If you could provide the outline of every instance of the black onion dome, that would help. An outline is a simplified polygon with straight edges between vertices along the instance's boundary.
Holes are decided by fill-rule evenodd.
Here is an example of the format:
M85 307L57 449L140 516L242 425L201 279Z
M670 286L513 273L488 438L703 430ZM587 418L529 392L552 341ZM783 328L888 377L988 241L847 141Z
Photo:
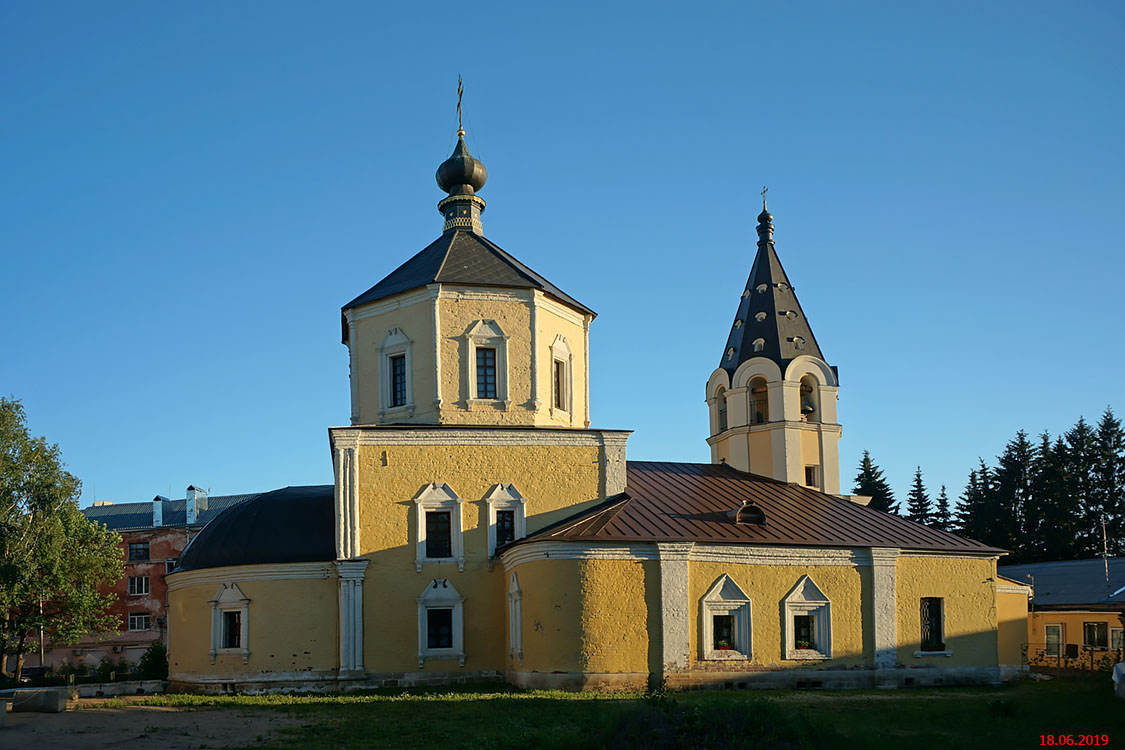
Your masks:
M484 185L487 179L487 171L483 163L476 159L471 155L465 142L463 130L458 132L458 142L451 156L438 167L436 174L437 183L442 190L449 194L458 193L473 193L480 190ZM465 185L469 190L457 190Z
M758 215L757 220L760 224L768 224L772 223L773 216L764 207L762 212Z
M330 485L289 487L272 491L232 507L218 515L202 529L181 555L175 572L240 565L332 561L336 560L334 517L334 487Z

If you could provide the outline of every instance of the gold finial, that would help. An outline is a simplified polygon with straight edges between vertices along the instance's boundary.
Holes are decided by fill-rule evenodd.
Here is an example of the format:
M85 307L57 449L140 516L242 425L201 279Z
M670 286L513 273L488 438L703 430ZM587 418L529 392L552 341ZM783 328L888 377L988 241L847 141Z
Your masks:
M763 210L766 210L767 201L766 198L767 198L768 188L765 186L763 186L761 193L763 201Z
M462 123L462 106L463 86L461 77L459 74L458 81L458 87L457 92L458 98L457 105L458 127L458 137L464 137L464 131Z

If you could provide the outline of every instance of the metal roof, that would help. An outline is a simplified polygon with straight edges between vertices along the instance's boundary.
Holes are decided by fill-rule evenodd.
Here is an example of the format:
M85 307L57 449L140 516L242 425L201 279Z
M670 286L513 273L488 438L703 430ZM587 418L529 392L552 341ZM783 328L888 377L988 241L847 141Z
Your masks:
M777 362L783 374L790 361L800 355L808 355L825 360L809 323L777 255L772 238L772 217L763 211L758 230L762 238L758 244L758 249L719 365L732 376L742 362L755 357L765 357ZM754 352L753 341L763 338L763 346L761 352ZM795 339L803 339L803 349L798 349ZM757 291L764 285L765 292Z
M726 465L628 461L627 466L627 489L623 495L537 532L515 544L546 540L599 542L664 541L831 547L880 547L996 555L1004 551L805 487L739 471ZM765 513L765 524L735 524L731 514L747 503L753 503Z
M83 514L90 520L99 522L114 531L148 529L153 527L153 507L155 500L146 502L114 503L110 505L92 506L82 509ZM249 493L245 494L207 497L206 508L198 511L195 525L203 525L228 508L257 497L262 493ZM172 500L163 499L162 522L161 527L186 526L186 499Z
M336 559L334 519L334 487L330 485L288 487L261 494L250 500L232 507L209 523L189 544L180 557L176 571L253 564L332 561Z
M1125 557L1109 558L1109 580L1107 597L1106 567L1102 557L1089 559L1036 563L998 567L998 574L1021 582L1032 583L1034 590L1033 601L1036 606L1125 605Z
M578 302L489 240L472 232L450 230L405 262L370 289L343 306L343 311L436 282L441 283L538 289L579 311L594 316L595 312ZM345 325L344 332L346 342L347 329Z

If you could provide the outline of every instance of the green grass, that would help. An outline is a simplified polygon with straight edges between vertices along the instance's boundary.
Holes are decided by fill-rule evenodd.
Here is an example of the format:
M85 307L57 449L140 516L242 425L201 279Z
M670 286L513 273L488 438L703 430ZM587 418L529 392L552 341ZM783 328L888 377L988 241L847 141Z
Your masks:
M1107 676L990 688L956 688L889 691L705 691L651 697L623 694L576 694L542 691L511 691L493 686L318 696L154 696L144 704L196 708L253 708L283 710L299 721L283 744L266 746L353 750L388 747L505 748L702 748L907 748L911 750L1040 747L1040 734L1109 734L1110 747L1125 747L1125 703L1113 697Z

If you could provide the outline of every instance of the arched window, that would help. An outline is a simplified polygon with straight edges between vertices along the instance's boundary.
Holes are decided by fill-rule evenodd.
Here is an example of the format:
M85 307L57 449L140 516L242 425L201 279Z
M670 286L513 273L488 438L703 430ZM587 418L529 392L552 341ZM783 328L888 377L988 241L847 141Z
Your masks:
M760 377L754 377L749 384L749 410L750 424L763 424L769 421L769 413L768 392L766 380Z
M728 422L727 407L724 388L721 385L716 391L715 397L716 401L717 417L717 431L722 432L728 429Z
M800 385L800 408L803 421L810 422L820 422L820 415L818 405L817 381L812 377L808 375L801 378Z

